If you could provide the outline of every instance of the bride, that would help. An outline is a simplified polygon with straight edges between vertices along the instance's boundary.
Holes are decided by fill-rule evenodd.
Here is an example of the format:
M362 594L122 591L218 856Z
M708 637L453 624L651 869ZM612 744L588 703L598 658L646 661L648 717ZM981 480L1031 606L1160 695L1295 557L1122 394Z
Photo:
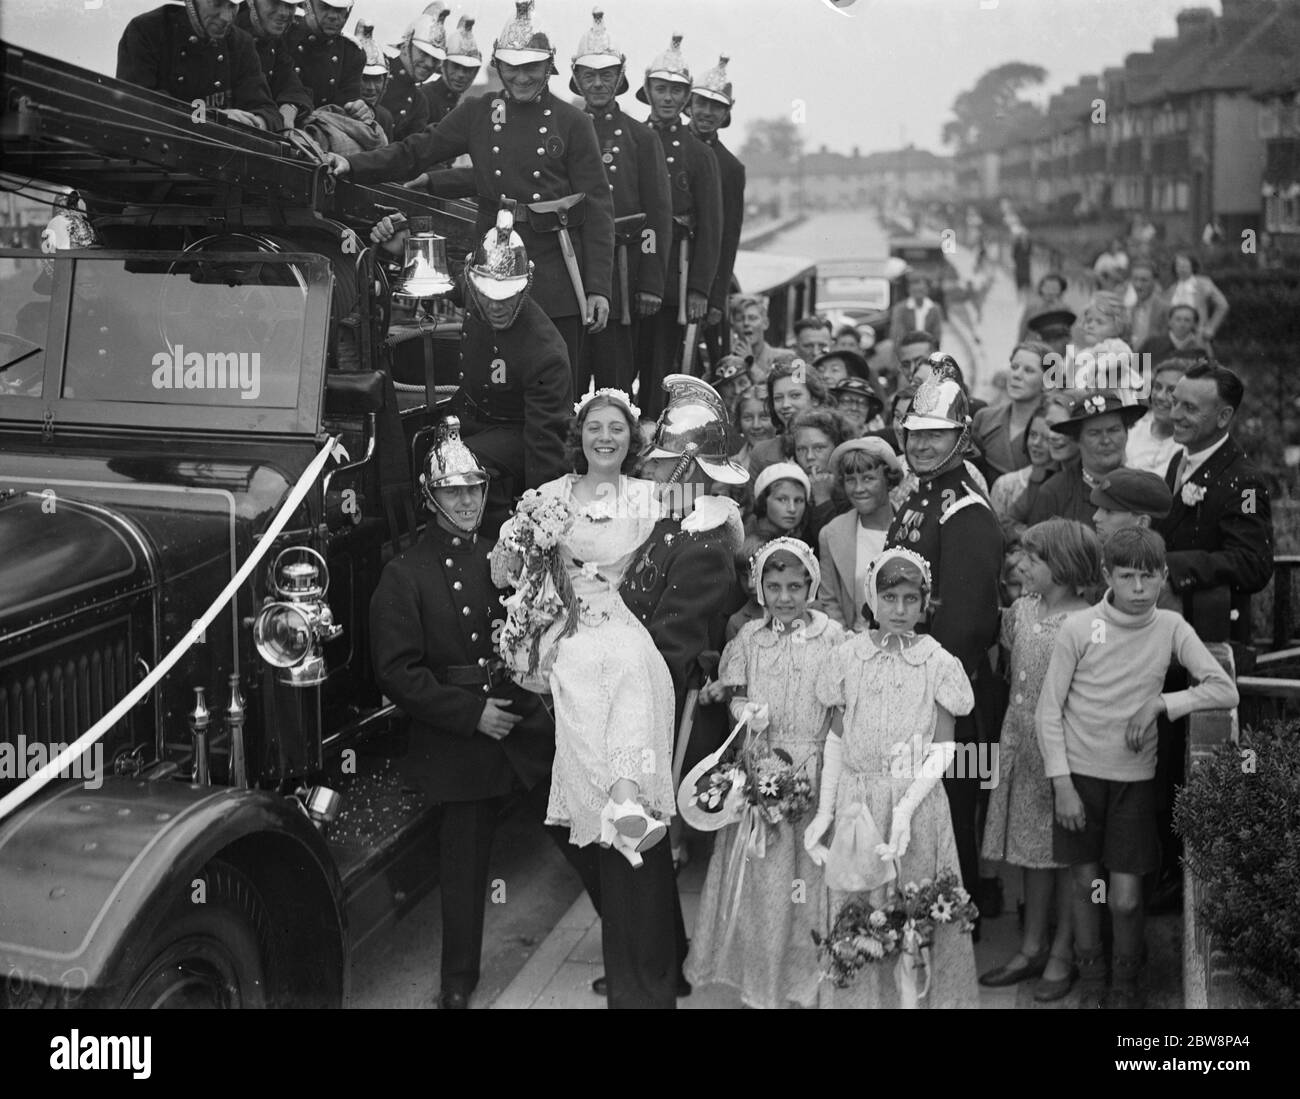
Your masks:
M539 492L565 498L577 516L560 549L580 611L577 630L557 644L550 680L556 724L556 752L546 823L568 826L570 842L580 848L596 842L621 854L634 868L642 865L641 854L663 839L675 803L671 779L674 695L670 672L647 631L625 605L618 590L633 555L650 534L661 512L653 482L626 475L635 458L639 411L623 391L604 389L578 402L573 473L544 484Z

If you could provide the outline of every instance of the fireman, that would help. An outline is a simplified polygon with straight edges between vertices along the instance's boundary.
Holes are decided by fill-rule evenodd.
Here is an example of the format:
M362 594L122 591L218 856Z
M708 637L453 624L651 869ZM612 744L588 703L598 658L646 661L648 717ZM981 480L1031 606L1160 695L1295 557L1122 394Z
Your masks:
M366 57L359 46L341 33L351 11L352 0L305 0L306 12L287 32L288 43L293 52L296 69L316 108L329 105L341 107L352 116L368 122L374 113L361 97L361 76Z
M421 85L421 90L429 110L429 124L436 125L459 104L463 96L477 76L482 64L481 53L472 33L475 20L468 16L461 16L457 27L447 35L446 55L442 62L441 79Z
M250 0L239 8L235 18L235 26L251 35L273 98L279 109L284 129L293 129L297 121L305 118L313 109L312 97L305 88L294 66L293 54L285 37L292 23L296 5L292 0Z
M466 265L465 291L466 307L460 346L460 388L452 403L468 444L480 458L493 477L484 529L495 535L517 496L569 471L564 447L574 402L568 353L556 327L530 296L536 274L520 235L513 226L513 211L508 204L497 213L497 225L488 231ZM394 252L401 250L404 232L395 232L390 217L377 224L371 238Z
M503 199L518 202L514 225L536 267L534 301L559 329L572 362L578 360L585 327L599 333L608 319L614 251L613 203L592 121L585 113L553 95L546 86L555 53L546 34L532 29L530 0L516 0L517 15L494 44L493 59L504 86L503 93L464 101L438 124L393 145L347 158L331 153L330 160L335 174L351 173L360 181L408 181L432 165L466 153L470 154L478 199L479 232L490 230Z
M667 247L672 231L672 210L667 169L657 138L650 128L623 113L615 97L629 90L625 72L625 55L613 44L598 8L591 28L579 42L572 64L570 90L583 96L596 131L613 197L616 232L615 278L610 322L602 332L585 338L581 357L575 368L575 393L584 394L594 376L596 389L611 387L630 391L636 373L633 351L634 321L657 314L663 302Z
M387 63L390 75L382 103L394 119L394 130L389 139L399 141L424 129L429 123L428 107L420 86L436 71L445 55L445 33L443 25L448 13L444 5L436 0L417 17L406 31L398 48L398 56Z
M370 603L372 655L378 686L411 720L410 747L404 770L442 808L438 842L442 917L440 1009L465 1009L479 979L489 860L493 836L508 795L522 791L529 813L540 823L544 816L554 744L554 726L540 697L515 685L503 672L494 650L493 629L504 616L488 563L494 540L478 532L489 474L458 437L454 417L440 422L420 479L422 495L431 518L419 543L387 564Z
M705 322L705 334L712 364L716 364L729 349L729 326L722 324L726 316L736 255L738 250L744 214L745 169L739 160L719 141L719 130L730 125L732 109L735 101L726 71L729 58L723 55L714 69L708 70L692 88L689 103L690 127L693 133L712 150L716 159L721 190L723 219L720 257L709 298Z
M265 130L276 130L283 124L251 35L233 25L239 0L185 0L184 6L168 4L133 18L127 25L118 44L117 78L192 103L198 101L230 120Z
M382 104L389 77L388 60L374 37L374 25L359 20L355 26L354 42L363 50L365 57L361 80L361 95L363 100L372 110L376 120L389 141L393 141L394 123L392 115Z
M664 308L641 323L638 338L638 358L640 366L640 399L648 415L657 417L663 406L662 381L682 358L687 338L705 318L719 262L722 234L722 199L714 153L680 121L693 80L681 51L682 35L673 35L669 49L654 60L646 70L643 86L636 93L638 99L651 105L650 124L658 134L671 185L674 231L667 261Z

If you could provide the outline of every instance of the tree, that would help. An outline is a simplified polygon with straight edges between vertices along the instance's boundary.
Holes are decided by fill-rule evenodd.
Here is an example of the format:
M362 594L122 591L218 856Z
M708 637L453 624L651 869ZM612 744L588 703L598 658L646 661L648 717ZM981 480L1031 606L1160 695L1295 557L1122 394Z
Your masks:
M787 118L757 119L750 123L746 139L738 154L742 159L766 155L790 163L798 162L802 154L803 139L796 124Z
M1040 66L1019 62L1009 62L986 72L972 88L959 94L951 108L953 117L944 123L942 137L944 144L955 144L960 150L978 143L991 143L1015 129L1041 116L1042 112L1036 105L1020 98L1021 89L1041 84L1046 76L1046 70Z

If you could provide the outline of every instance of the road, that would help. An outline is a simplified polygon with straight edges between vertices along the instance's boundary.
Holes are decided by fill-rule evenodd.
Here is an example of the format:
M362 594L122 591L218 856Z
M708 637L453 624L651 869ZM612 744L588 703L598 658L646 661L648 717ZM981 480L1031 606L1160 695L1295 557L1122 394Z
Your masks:
M982 343L969 339L965 331L951 324L946 325L943 349L954 355L962 367L973 394L988 399L991 395L990 378L993 370L1004 362L1015 342L1021 308L1012 281L1005 271L990 271L983 278L992 277L977 327ZM810 258L819 261L850 258L886 258L889 250L889 235L870 212L835 211L813 215L802 223L768 241L762 250ZM973 279L974 256L959 245L950 258L963 281Z

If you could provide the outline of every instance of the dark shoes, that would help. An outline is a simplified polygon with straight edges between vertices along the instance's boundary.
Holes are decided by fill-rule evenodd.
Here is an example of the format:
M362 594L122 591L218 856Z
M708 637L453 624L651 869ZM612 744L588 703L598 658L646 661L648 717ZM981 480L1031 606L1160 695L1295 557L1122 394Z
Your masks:
M693 990L692 986L679 971L676 993L678 999L690 996ZM607 978L603 975L592 981L592 990L597 996L607 996Z
M468 1009L468 996L464 993L456 991L442 991L439 996L438 1007L443 1010L463 1010Z
M1146 1000L1142 977L1145 962L1142 957L1126 957L1117 955L1114 959L1111 986L1104 999L1103 1006L1108 1009L1131 1010L1144 1008Z
M1076 948L1076 956L1080 997L1079 1007L1086 1009L1100 1008L1107 993L1108 980L1107 961L1103 947L1099 946L1088 951Z
M1065 977L1057 979L1049 979L1044 976L1038 981L1034 991L1034 1001L1041 1003L1051 1003L1062 999L1069 994L1079 976L1079 971L1077 967L1070 963L1069 959L1062 959L1058 956L1055 960L1067 962L1068 971Z
M1046 950L1037 955L1031 956L1019 952L1015 957L1024 958L1027 964L1014 968L1010 962L987 972L979 977L979 984L984 987L995 988L1008 987L1029 979L1040 977L1048 963L1049 955Z

